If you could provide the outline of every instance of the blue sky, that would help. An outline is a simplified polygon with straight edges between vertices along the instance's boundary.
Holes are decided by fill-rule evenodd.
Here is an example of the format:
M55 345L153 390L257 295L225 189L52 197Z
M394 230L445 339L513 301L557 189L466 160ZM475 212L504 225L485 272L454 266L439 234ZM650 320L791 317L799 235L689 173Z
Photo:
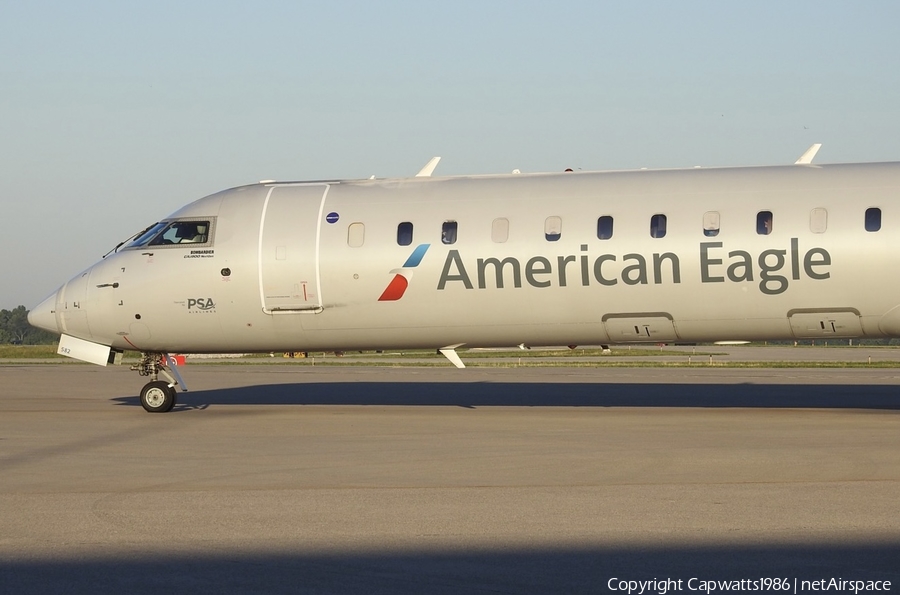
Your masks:
M900 160L900 35L900 2L526 2L302 2L82 1L77 3L0 1L0 196L3 206L0 272L0 308L30 307L131 234L193 200L221 189L259 180L413 175L433 154L443 156L438 175L533 171L790 163L815 141L824 143L818 163Z

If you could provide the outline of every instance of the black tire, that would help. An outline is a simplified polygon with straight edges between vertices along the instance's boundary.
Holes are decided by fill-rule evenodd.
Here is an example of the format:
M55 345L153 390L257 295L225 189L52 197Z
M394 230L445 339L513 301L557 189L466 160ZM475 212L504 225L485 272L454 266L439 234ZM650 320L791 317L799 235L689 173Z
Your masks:
M175 406L176 394L174 387L170 387L166 381L154 381L145 385L141 391L140 396L140 400L141 404L146 411L152 413L159 413L168 412Z

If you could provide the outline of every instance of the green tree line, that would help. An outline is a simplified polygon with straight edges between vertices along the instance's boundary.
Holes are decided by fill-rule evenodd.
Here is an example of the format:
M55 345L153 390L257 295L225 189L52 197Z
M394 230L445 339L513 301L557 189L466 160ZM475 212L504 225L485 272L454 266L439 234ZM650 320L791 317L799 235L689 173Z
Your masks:
M8 343L19 344L48 344L57 342L58 335L31 326L27 320L28 309L21 305L12 310L0 309L0 344Z

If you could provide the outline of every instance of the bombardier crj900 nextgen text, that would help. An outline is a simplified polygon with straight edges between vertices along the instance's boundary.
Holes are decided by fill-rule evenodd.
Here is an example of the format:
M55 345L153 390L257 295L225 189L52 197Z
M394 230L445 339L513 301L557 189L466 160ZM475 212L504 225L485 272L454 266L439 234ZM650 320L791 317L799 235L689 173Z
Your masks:
M895 239L900 228L900 163L814 165L804 158L791 166L530 174L440 178L421 175L412 178L299 182L264 182L228 190L197 200L152 226L73 279L30 312L31 324L62 334L59 353L103 365L119 360L123 349L143 354L135 369L152 380L141 390L141 402L147 411L169 411L175 402L175 385L184 385L166 354L415 348L440 349L459 367L458 347L861 337L900 337L900 250Z

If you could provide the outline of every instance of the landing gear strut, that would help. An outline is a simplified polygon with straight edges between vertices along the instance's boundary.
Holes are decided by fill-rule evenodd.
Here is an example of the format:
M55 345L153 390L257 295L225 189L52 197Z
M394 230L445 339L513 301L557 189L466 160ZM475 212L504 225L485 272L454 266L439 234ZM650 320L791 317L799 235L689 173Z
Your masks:
M186 386L168 354L143 352L139 363L132 366L131 370L136 371L142 376L149 376L151 381L144 386L140 393L140 403L146 411L152 413L161 413L170 411L176 405L176 386L180 385L183 390L187 390ZM160 375L167 380L158 380Z

